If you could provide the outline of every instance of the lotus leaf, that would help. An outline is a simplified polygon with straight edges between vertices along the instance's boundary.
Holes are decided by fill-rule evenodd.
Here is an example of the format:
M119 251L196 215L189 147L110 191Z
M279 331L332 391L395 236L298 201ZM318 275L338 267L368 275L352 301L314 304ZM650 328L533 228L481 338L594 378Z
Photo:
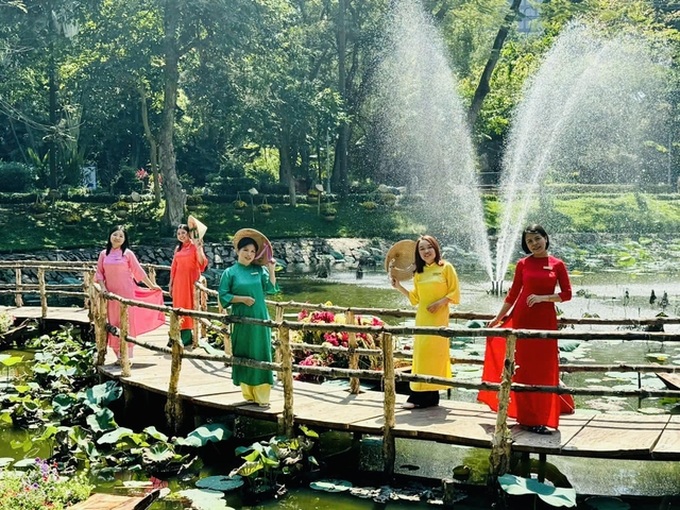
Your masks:
M24 468L35 465L36 461L35 458L24 458L13 465L14 468L19 469Z
M90 388L85 391L85 397L89 403L101 406L104 406L118 399L122 394L122 388L117 382L111 381L107 381L106 383L97 385Z
M146 463L154 464L158 464L173 460L176 454L169 444L159 443L143 450L143 458Z
M3 410L0 414L0 424L7 425L13 425L13 421L10 412L6 410Z
M54 412L58 414L63 416L68 413L69 409L77 402L76 398L71 395L63 394L58 395L52 399L52 409L54 409Z
M630 505L618 498L613 497L599 496L595 496L588 498L585 502L587 507L596 510L630 510Z
M23 359L22 357L3 354L0 354L0 364L5 365L3 366L9 367L14 365L22 361Z
M246 477L249 477L261 470L264 469L264 464L261 462L247 461L243 465L231 471L230 476L238 475Z
M345 480L335 479L325 479L310 483L310 488L317 490L329 492L342 492L350 490L352 486L351 482Z
M232 477L221 475L213 476L203 478L197 481L195 485L199 488L207 489L226 492L240 488L244 483L242 477L237 475Z
M116 429L101 436L97 441L98 444L112 444L116 443L122 439L133 436L135 431L125 427L121 427Z
M149 436L159 441L166 442L168 441L168 436L161 432L157 430L155 426L149 426L144 429L143 432L147 433Z
M115 420L114 414L109 408L102 408L95 414L89 415L86 419L87 424L93 431L98 433L113 429L118 426Z
M559 488L539 482L534 479L528 479L509 474L506 474L498 478L502 489L507 493L511 495L520 495L535 494L546 503L552 506L559 507L576 507L576 491L572 488Z
M232 431L223 424L215 423L210 424L199 427L193 431L185 438L177 438L175 442L179 445L184 446L200 447L205 445L210 442L217 442L231 438Z
M224 494L223 492L201 489L189 489L178 492L178 495L191 501L192 507L197 510L234 510L233 507L227 506L227 501L223 498Z

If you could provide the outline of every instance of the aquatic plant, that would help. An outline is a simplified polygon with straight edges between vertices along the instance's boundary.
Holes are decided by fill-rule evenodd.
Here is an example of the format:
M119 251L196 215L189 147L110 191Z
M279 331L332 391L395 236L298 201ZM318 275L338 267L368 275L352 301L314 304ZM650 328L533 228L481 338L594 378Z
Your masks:
M307 427L299 426L300 434L291 438L284 436L276 436L267 441L256 442L246 447L238 447L234 452L246 462L230 472L230 477L241 476L245 482L244 489L246 498L258 501L263 499L280 497L286 494L286 484L299 482L304 474L320 470L319 464L312 452L319 437L317 433Z
M506 474L498 478L501 489L510 495L535 495L547 504L557 507L576 507L576 491L572 488L557 487L540 482L532 478L524 478L510 474Z

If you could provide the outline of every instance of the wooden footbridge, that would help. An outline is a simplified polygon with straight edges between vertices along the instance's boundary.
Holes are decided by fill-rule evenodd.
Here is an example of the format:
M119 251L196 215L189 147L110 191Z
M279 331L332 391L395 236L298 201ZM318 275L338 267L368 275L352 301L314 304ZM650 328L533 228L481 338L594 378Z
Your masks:
M505 372L502 384L471 383L452 379L417 376L395 370L395 361L409 355L394 349L393 336L435 332L445 337L503 335L507 337L509 367L513 364L515 338L555 337L592 341L605 340L678 342L680 335L645 331L549 331L428 328L359 325L355 319L357 315L413 316L413 311L340 308L321 306L315 308L346 313L346 324L318 324L284 320L285 310L315 307L299 303L271 303L275 310L274 320L264 322L276 331L276 361L268 364L232 357L229 352L228 325L234 322L262 323L251 319L243 319L206 311L208 296L215 293L197 282L197 301L202 309L193 311L143 305L165 311L170 316L165 326L132 341L136 344L133 363L128 365L126 348L121 348L122 366L116 365L106 350L105 299L121 300L121 318L126 319L128 306L139 304L100 290L91 280L92 267L82 267L84 288L73 293L85 298L86 308L60 308L46 305L50 289L44 279L44 270L75 271L72 266L44 267L34 287L23 283L11 289L21 306L21 295L31 291L41 294L41 307L16 306L3 308L17 317L94 324L99 352L98 369L104 376L117 379L124 385L167 395L166 413L169 428L181 428L186 408L205 407L277 422L284 433L291 433L295 424L304 424L317 429L337 430L383 437L384 469L387 474L393 474L396 437L491 449L492 468L498 473L505 472L510 452L602 458L680 461L680 416L668 414L614 413L581 410L561 418L560 429L550 435L538 435L524 430L507 418L506 407L510 391L546 391L579 395L605 395L680 398L680 391L644 389L618 390L602 387L573 388L511 385L511 371ZM412 380L436 382L452 387L498 390L501 404L498 414L481 404L442 400L439 407L411 410L400 409L405 397L395 392L396 382ZM231 383L231 367L234 363L276 370L277 381L272 390L271 407L263 408L243 401L240 390ZM210 329L225 336L225 352L197 346L190 350L182 348L177 323L181 315L193 315L202 336ZM349 369L294 365L294 349L343 353L349 358ZM349 349L296 342L292 340L292 331L348 331L350 336ZM622 371L679 373L680 367L656 365L571 365L561 366L564 371ZM299 381L294 376L301 373L348 379L348 386L322 385ZM379 337L378 348L359 348L355 336L362 332ZM573 319L562 322L574 324L631 324L630 320ZM385 391L361 391L358 379L379 381ZM367 356L381 359L371 370L358 369L358 358ZM655 319L635 321L635 325L679 324L680 319ZM462 319L489 318L479 315L458 313L451 316ZM452 363L479 363L474 360L452 359ZM18 272L27 270L27 264L11 266ZM173 339L172 348L166 347L169 335ZM119 333L127 338L124 326ZM28 265L30 271L41 267Z

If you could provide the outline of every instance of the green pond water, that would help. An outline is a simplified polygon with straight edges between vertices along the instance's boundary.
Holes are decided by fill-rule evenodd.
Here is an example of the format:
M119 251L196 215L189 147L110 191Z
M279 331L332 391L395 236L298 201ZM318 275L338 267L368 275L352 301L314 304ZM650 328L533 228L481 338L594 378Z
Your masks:
M554 456L548 458L569 480L580 494L623 495L643 495L647 498L627 498L634 509L671 508L680 504L680 463L580 459ZM587 313L606 317L652 317L662 311L669 315L677 316L680 305L680 276L636 275L619 273L573 276L574 299L558 306L567 317L580 317ZM336 271L326 279L281 275L280 284L283 292L276 300L318 303L330 302L334 305L385 308L411 308L406 299L388 286L384 273L367 271L362 279L357 280L354 273ZM453 446L402 439L397 441L396 475L435 480L451 477L454 466L465 464L473 468L472 480L481 483L487 466L488 450ZM280 501L273 501L254 506L244 505L236 495L226 494L227 503L234 508L343 509L366 510L380 508L391 510L433 508L424 502L391 501L385 504L351 496L347 493L327 493L297 487ZM680 344L649 342L583 342L574 349L560 354L567 360L604 363L623 362L650 363L650 356L664 355L667 363L680 364ZM381 447L379 438L363 439L355 458L339 455L328 462L332 476L343 476L360 485L369 485L366 478L352 479L358 474L378 473L381 468ZM584 396L576 398L577 408L607 411L631 411L641 406L645 412L680 412L679 403L665 399L645 399L640 403L635 399ZM456 310L495 314L503 298L487 293L490 286L482 276L461 276L462 301ZM564 375L566 385L600 384L620 388L637 388L638 376L618 373L578 373ZM274 435L271 424L238 419L236 435L245 444ZM452 354L458 357L482 358L484 349L483 340L452 341ZM22 458L23 454L12 449L11 442L33 432L17 432L0 428L0 457ZM327 451L341 451L349 446L352 440L347 433L324 433L321 441ZM100 490L119 492L124 481L139 479L134 473L123 473L114 481L95 480ZM454 377L478 382L481 368L475 365L456 365ZM473 492L456 507L466 509L489 507L486 499ZM203 474L228 474L223 461L206 457ZM187 503L161 500L153 504L152 510L189 508ZM173 491L191 488L195 480L170 479L166 482ZM447 398L474 402L475 391L453 390ZM641 385L651 388L664 388L661 382L654 374L642 374ZM649 303L651 289L660 298L666 292L669 304ZM25 456L47 456L50 452L27 451ZM359 465L348 465L349 459L358 459ZM4 371L2 379L12 375L11 371Z

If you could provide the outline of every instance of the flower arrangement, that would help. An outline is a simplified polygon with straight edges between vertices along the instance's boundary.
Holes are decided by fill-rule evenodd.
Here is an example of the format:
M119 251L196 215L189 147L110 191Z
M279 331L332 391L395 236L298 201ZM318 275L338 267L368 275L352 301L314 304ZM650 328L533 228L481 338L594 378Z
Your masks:
M366 201L361 203L360 202L361 207L366 210L371 211L376 210L377 206L376 202L372 201Z
M34 465L27 472L13 471L0 471L0 510L41 510L47 508L58 510L68 508L72 505L87 498L93 487L79 478L68 478L60 476L55 465L37 458Z
M258 206L258 210L262 213L271 213L271 212L273 208L270 204L266 203L263 203Z
M349 359L347 354L334 352L316 352L295 350L295 362L302 366L314 366L347 368ZM293 336L294 342L349 348L349 333L345 331L296 331ZM298 321L313 324L346 324L346 318L344 314L335 314L329 311L312 311L302 310L298 315ZM357 347L375 349L379 347L379 341L372 333L364 332L356 333ZM359 369L380 369L379 356L360 356L359 361ZM371 316L355 316L356 325L383 326L384 322L379 318ZM321 381L322 377L312 375L300 374L297 379Z

